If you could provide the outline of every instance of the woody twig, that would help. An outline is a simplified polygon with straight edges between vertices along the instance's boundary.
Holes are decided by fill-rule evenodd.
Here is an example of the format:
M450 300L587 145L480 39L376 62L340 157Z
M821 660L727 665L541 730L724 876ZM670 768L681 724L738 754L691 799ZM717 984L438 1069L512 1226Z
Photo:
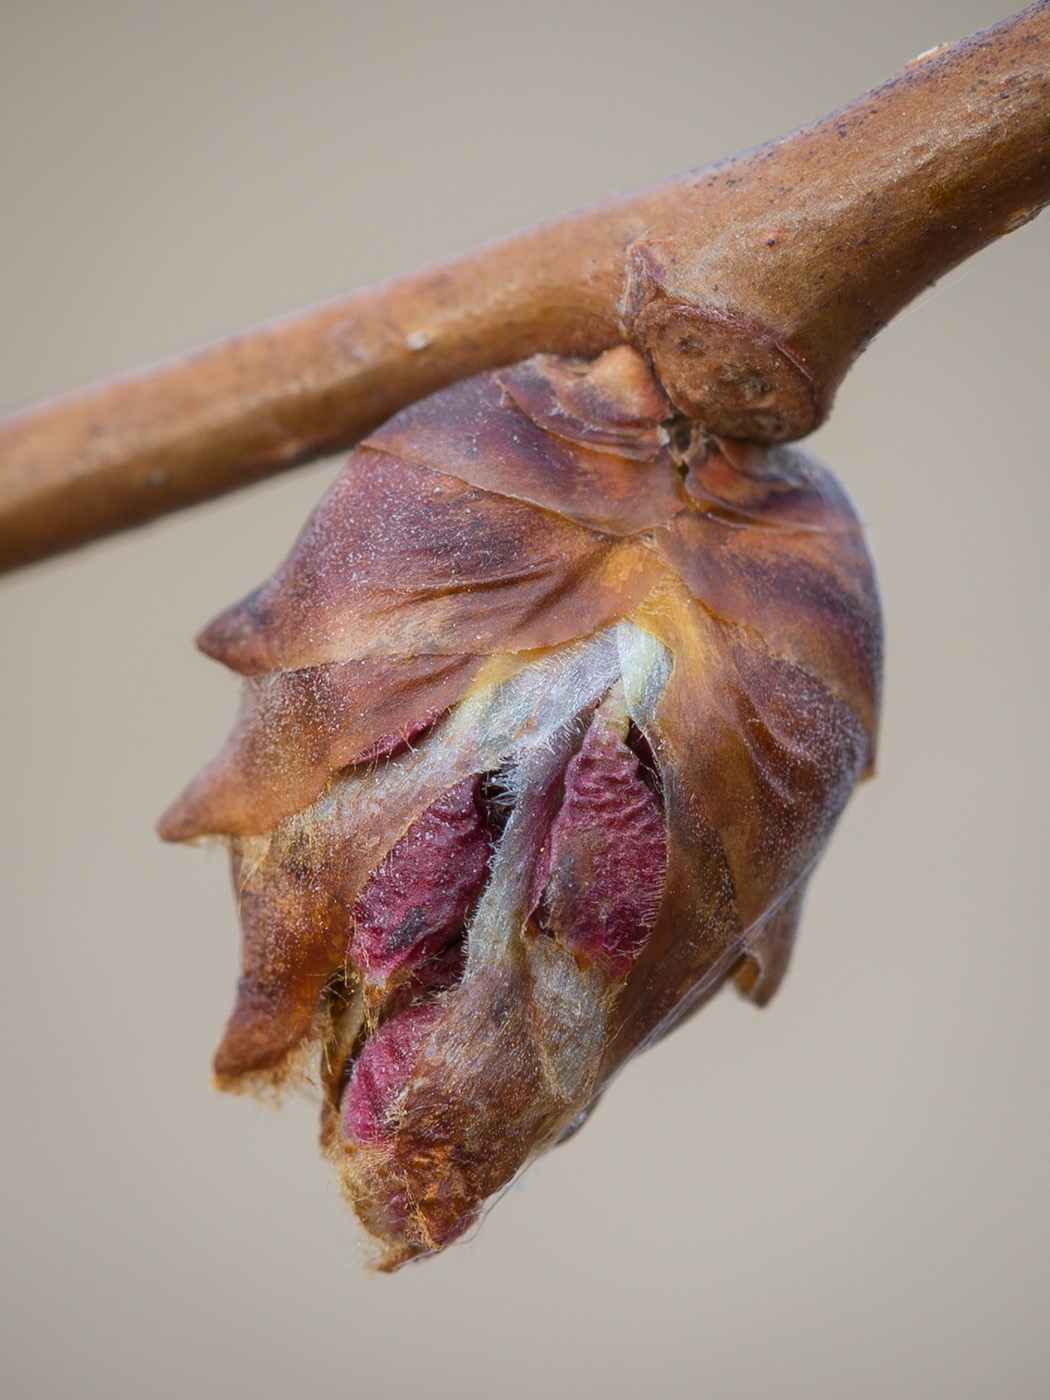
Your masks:
M647 354L677 408L719 434L762 441L797 439L819 426L849 365L891 317L951 266L1034 216L1050 199L1050 0L1043 0L997 26L921 57L898 75L828 117L739 156L581 211L172 360L14 415L0 424L0 569L12 569L145 522L353 444L400 408L460 378L543 351L591 356L625 340Z

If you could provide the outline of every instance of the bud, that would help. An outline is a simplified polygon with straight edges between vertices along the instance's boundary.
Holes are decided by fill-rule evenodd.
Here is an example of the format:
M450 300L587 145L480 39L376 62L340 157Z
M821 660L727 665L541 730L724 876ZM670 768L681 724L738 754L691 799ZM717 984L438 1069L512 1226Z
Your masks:
M240 718L226 746L161 821L172 841L221 834L230 844L244 932L243 978L214 1068L224 1088L282 1083L317 1046L324 1092L322 1140L387 1269L456 1240L518 1170L576 1128L614 1072L732 979L759 1005L772 995L786 967L807 879L856 780L870 769L877 716L881 638L877 592L860 522L835 479L801 451L713 438L675 413L641 355L620 346L591 363L545 355L459 383L402 412L359 447L276 576L203 632L200 647L246 676Z

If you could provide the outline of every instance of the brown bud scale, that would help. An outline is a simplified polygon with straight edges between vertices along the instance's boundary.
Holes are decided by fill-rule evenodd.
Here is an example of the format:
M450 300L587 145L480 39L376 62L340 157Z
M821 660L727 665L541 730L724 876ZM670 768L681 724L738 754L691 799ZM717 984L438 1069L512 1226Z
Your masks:
M459 1239L514 1174L576 1127L619 1066L732 979L760 1005L770 998L785 970L807 880L857 779L872 768L882 645L878 597L861 523L835 479L803 452L712 437L681 413L682 393L660 384L638 350L619 345L592 362L545 355L459 383L405 410L361 444L275 577L204 631L201 647L245 675L244 704L230 741L161 821L171 840L221 834L231 847L244 933L243 979L215 1068L226 1087L280 1083L316 1043L324 1091L322 1140L387 1269Z

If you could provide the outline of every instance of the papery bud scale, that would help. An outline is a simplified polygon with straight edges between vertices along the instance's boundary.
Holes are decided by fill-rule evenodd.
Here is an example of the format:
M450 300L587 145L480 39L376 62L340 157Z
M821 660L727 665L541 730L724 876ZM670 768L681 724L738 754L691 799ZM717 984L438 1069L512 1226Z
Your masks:
M877 591L861 524L834 478L802 452L715 439L675 414L643 357L623 346L591 363L545 356L461 383L404 411L360 446L275 577L203 633L202 648L246 675L241 716L228 744L162 821L171 840L219 834L230 842L244 930L244 977L215 1069L226 1086L279 1082L310 1044L322 1050L323 1141L366 1228L382 1243L384 1267L442 1248L472 1225L488 1200L540 1151L573 1131L621 1064L733 978L759 1004L770 998L787 964L807 879L856 780L871 768L878 704L881 637Z

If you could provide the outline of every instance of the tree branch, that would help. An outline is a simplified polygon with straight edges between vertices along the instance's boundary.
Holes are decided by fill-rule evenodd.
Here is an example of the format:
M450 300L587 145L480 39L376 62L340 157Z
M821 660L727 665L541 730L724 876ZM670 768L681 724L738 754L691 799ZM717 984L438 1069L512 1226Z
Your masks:
M1043 0L1002 24L930 54L831 116L730 160L614 199L170 361L8 418L0 426L0 569L15 568L248 484L292 465L350 446L401 407L459 378L544 351L590 356L626 339L650 355L677 408L721 434L770 441L801 437L819 425L847 368L879 329L918 293L960 260L1034 216L1050 199L1050 0Z

